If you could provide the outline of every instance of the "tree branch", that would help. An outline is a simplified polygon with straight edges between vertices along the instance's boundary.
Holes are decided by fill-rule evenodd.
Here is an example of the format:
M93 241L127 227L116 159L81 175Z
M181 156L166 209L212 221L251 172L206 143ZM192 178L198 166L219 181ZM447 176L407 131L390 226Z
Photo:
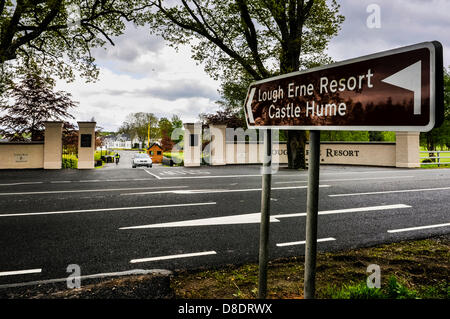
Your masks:
M240 55L231 48L225 44L221 38L212 35L203 27L199 27L200 21L195 15L190 8L185 8L193 13L190 14L196 23L190 23L183 21L181 21L169 12L162 6L161 1L157 1L159 2L154 4L160 11L167 18L173 23L183 29L187 30L192 31L204 37L214 44L218 47L229 56L236 61L255 79L260 79L262 78L260 74ZM184 4L186 2L183 0Z
M244 33L254 61L258 70L263 77L268 77L269 73L262 63L260 55L258 51L258 44L257 33L253 22L248 11L248 8L245 0L237 0L238 6L240 10L241 14L241 19L244 29Z

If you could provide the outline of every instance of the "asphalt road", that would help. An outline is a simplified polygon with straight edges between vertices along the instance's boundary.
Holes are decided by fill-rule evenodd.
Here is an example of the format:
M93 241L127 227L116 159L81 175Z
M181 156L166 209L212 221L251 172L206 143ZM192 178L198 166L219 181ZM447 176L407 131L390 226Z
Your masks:
M41 170L0 170L0 285L68 277L67 267L70 263L80 265L82 275L124 271L134 269L190 269L258 261L260 192L261 179L259 166L202 167L198 168L164 167L155 165L152 169L117 168L80 171L74 170L45 171ZM415 238L450 233L450 169L403 169L370 167L321 166L318 239L320 251L352 248ZM307 172L295 172L282 168L272 178L270 241L270 258L304 255Z

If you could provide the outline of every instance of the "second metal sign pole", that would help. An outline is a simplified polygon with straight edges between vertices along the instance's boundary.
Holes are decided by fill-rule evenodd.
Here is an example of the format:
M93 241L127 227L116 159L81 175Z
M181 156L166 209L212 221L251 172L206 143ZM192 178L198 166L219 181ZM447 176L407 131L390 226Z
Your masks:
M264 132L264 149L262 173L262 183L261 206L260 242L259 247L259 267L258 290L258 298L265 299L267 292L267 270L269 247L269 236L270 214L270 200L271 186L272 142L271 129L267 129L262 132Z
M320 131L316 130L317 131L310 131L309 146L308 173L307 207L306 230L305 264L304 285L304 299L313 299L315 295L316 256L317 252L317 228L318 210L319 188L320 154Z

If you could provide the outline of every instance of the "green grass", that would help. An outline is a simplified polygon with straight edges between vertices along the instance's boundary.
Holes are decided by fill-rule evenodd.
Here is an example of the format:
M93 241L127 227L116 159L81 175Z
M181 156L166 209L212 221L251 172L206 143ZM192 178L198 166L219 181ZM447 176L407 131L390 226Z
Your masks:
M326 289L325 296L331 299L419 299L419 294L417 291L407 288L404 284L400 283L395 276L391 276L387 284L381 288L369 288L365 282L362 282L358 284L353 284L345 285L339 289L335 286L330 286Z
M428 153L420 153L420 158L421 156L420 162L423 163L430 163L434 161L437 163L435 164L422 164L421 167L424 168L431 168L446 167L450 167L450 158L441 158L440 160L440 164L438 167L437 160L439 159L425 159L426 157L431 156L436 157L437 153L432 154ZM438 147L437 146L436 151L445 151L444 153L440 153L439 156L446 157L450 157L450 151L444 150L442 148ZM421 146L419 151L427 151L426 147Z

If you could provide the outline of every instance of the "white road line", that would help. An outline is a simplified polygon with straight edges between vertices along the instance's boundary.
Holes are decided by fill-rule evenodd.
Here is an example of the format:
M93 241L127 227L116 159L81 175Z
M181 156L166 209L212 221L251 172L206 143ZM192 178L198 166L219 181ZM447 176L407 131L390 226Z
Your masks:
M80 276L80 280L84 280L89 279L113 277L133 275L158 274L165 274L169 275L171 272L167 270L159 269L144 270L140 269L133 269L135 270L121 271L123 272L101 273L97 274L87 275ZM52 279L26 282L7 284L0 285L0 289L9 288L29 286L42 285L46 284L55 283L66 282L68 278L58 278L56 279Z
M263 175L259 174L254 174L250 175L225 175L205 176L190 176L170 177L166 177L162 178L160 177L159 179L167 180L172 179L199 179L218 178L231 178L250 177L260 177ZM284 176L288 176L290 175L286 175Z
M51 184L68 183L71 183L71 181L50 181Z
M450 187L441 187L439 188L432 188L412 189L403 190L383 191L371 192L357 193L337 194L333 194L327 196L334 197L355 196L370 195L384 194L397 193L418 192L431 191L446 190L450 190Z
M395 204L393 205L387 205L373 206L356 208L340 209L336 210L320 211L317 213L320 215L343 214L342 213L365 212L375 211L382 210L389 210L396 209L411 208L411 206L403 204ZM308 215L307 214L307 213L295 213L291 214L282 214L270 216L276 219L277 218L301 217Z
M160 180L161 179L163 179L157 175L150 172L145 169L143 170L148 173L148 174L153 176Z
M390 179L409 178L414 178L414 176L390 176L388 177L373 177L361 178L347 179L343 179L323 180L319 180L322 182L333 182L352 181L360 181L373 180L377 180L382 179L380 180ZM279 182L275 182L275 184L280 184L299 183L304 183L309 182L306 180L304 181L293 181Z
M41 184L44 182L18 182L16 183L12 183L0 184L0 186L7 186L24 185Z
M305 241L295 241L297 242L292 242L280 243L276 244L277 247L281 247L297 245L303 245L307 242ZM330 237L329 238L325 238L317 239L317 242L321 242L334 241L337 239Z
M42 269L28 269L28 270L10 271L0 272L0 276L4 276L19 275L26 274L41 273L42 271Z
M399 229L389 230L386 232L391 233L403 232L412 231L426 229L434 228L445 227L450 226L450 223L445 223L443 224L439 224L423 226L414 227Z
M256 188L252 189L208 189L186 190L180 190L162 191L150 192L128 193L120 194L124 196L137 195L142 195L159 194L163 193L180 194L182 195L187 194L199 194L222 193L246 192L261 191L261 188ZM299 189L304 189L308 186L290 186L288 187L275 187L270 190L278 190ZM320 188L326 187L330 187L330 185L319 185Z
M27 195L34 195L45 194L68 193L72 193L95 192L101 192L124 191L134 190L157 189L164 189L181 188L185 188L189 186L157 186L155 187L147 187L125 188L103 189L97 189L75 190L60 190L48 191L28 192L24 192L4 193L0 193L0 196Z
M261 222L261 213L251 213L249 214L245 214L215 217L181 221L164 223L133 226L118 228L121 230L138 229L157 228L180 227L216 226L221 225L248 224L256 224ZM382 210L406 208L410 208L411 206L400 204L395 205L375 206L370 207L354 208L336 210L322 211L318 213L320 215L360 212L364 212ZM280 222L279 218L301 217L306 215L306 213L294 213L292 214L283 214L270 216L270 222Z
M194 257L201 256L210 255L214 255L217 253L214 251L207 251L205 252L192 253L182 254L172 255L155 257L138 259L134 259L129 262L132 263L138 263L156 261L173 259L182 258Z
M0 218L5 217L32 216L45 215L65 214L78 213L101 212L124 211L130 210L149 209L160 208L183 207L196 206L211 205L215 205L217 202L204 202L202 203L193 203L177 204L159 205L147 206L127 207L105 208L79 210L58 211L48 212L21 213L5 214L0 214Z

